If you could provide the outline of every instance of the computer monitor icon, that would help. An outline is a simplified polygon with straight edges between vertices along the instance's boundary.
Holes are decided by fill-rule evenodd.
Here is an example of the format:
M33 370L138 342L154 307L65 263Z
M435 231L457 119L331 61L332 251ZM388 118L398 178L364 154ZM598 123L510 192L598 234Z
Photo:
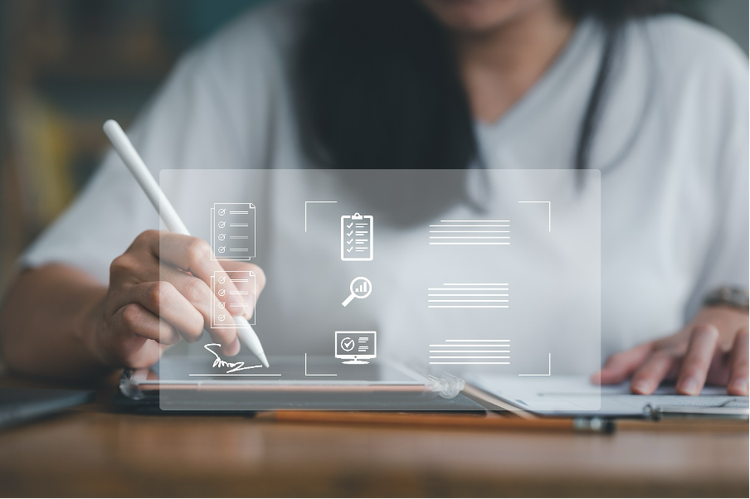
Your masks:
M367 364L370 363L362 359L372 359L376 358L376 331L335 331L335 358L344 359L344 364Z

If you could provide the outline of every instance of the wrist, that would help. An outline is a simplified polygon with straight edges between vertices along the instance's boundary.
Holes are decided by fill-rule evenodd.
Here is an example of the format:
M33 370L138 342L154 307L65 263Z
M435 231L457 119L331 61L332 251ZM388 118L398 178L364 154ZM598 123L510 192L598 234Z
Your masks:
M83 348L94 360L103 365L107 365L105 358L101 350L99 340L102 323L104 319L104 306L108 289L104 288L103 289L94 291L87 295L83 306L75 324L74 335L83 347Z
M750 296L747 289L736 287L725 286L716 289L708 293L705 298L703 303L704 307L723 307L733 309L747 314L750 303Z

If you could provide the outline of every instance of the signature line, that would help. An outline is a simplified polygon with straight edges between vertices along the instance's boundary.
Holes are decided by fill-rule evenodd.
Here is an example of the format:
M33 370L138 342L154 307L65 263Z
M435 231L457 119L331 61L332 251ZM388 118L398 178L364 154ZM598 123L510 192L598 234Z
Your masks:
M263 365L256 365L243 367L245 363L244 361L240 361L233 363L228 362L223 360L218 354L209 347L221 347L221 344L212 343L204 345L205 349L210 352L216 357L213 363L212 367L217 368L215 367L223 368L225 367L230 368L227 372L227 374L249 369L257 368Z

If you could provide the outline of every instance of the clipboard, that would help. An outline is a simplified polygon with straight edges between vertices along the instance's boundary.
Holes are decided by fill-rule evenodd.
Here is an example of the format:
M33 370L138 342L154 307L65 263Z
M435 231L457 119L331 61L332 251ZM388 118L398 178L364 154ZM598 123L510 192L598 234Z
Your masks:
M374 233L373 216L355 213L352 215L345 215L341 217L341 261L372 261L374 254Z

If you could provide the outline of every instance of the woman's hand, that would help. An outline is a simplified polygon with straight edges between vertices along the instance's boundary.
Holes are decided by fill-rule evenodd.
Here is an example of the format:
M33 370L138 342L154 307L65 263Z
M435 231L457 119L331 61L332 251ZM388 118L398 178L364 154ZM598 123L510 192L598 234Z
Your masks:
M93 334L85 340L91 352L105 364L114 367L147 367L156 362L164 348L182 339L191 342L199 340L205 328L225 355L236 355L241 348L235 327L211 329L211 308L215 306L217 314L240 315L250 318L259 293L264 287L265 277L261 269L250 263L212 260L213 253L208 243L201 239L167 232L147 231L138 236L125 253L114 260L110 268L110 281L108 291L103 301L95 307ZM251 271L255 272L257 287L251 287L249 283L232 283L224 271ZM225 278L225 292L214 297L211 288L211 278L215 274L217 279ZM233 291L248 291L246 296Z
M748 314L732 308L717 306L702 309L687 326L677 333L662 339L649 342L611 356L601 370L592 376L592 383L617 384L631 377L631 392L638 394L652 394L663 380L676 380L676 390L678 394L698 395L705 384L726 386L730 395L748 395Z

